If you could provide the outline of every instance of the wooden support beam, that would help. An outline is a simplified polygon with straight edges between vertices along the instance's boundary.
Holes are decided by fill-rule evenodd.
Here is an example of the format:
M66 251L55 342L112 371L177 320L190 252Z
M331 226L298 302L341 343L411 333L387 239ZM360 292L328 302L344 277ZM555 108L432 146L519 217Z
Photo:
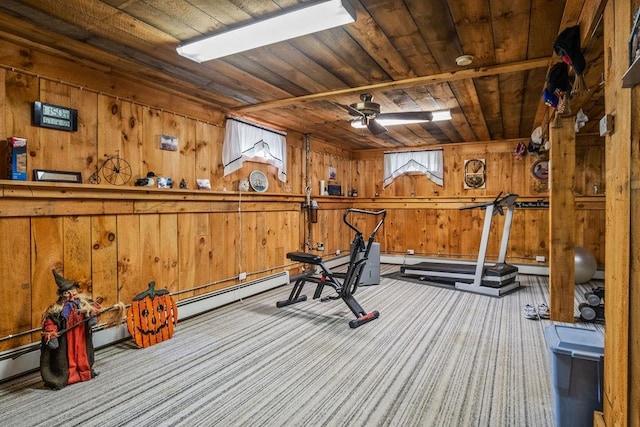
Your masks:
M232 111L242 113L282 107L303 102L325 100L338 96L384 89L403 88L408 88L423 85L431 85L469 79L473 79L501 74L513 73L545 67L549 67L554 57L543 57L504 64L466 69L453 72L446 72L432 75L416 77L361 86L305 95L250 105L233 109Z
M638 285L640 278L640 266L638 262L638 234L640 195L634 183L638 176L638 144L640 116L638 111L639 87L623 88L621 81L629 66L628 57L628 40L638 0L610 0L606 5L604 19L605 65L605 112L614 116L615 124L613 132L605 137L606 183L605 285L606 289L605 314L606 324L605 335L603 411L605 424L609 426L640 426L640 343L639 339L640 323Z
M575 234L575 211L574 188L575 166L575 133L574 129L575 117L568 117L557 120L552 120L549 132L551 146L550 151L550 162L549 179L550 185L549 198L550 202L549 213L549 279L550 293L549 302L551 319L555 321L568 322L574 322L575 264L574 260Z

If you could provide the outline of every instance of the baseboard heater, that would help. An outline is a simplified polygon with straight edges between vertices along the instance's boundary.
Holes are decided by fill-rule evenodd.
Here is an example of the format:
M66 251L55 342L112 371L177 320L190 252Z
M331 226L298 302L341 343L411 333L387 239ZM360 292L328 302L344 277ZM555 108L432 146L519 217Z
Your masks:
M216 291L184 299L177 302L179 321L243 299L280 286L290 283L289 271L285 271L236 285ZM28 372L39 370L40 343L33 343L0 353L0 382L10 379ZM119 326L95 331L93 335L94 348L100 348L121 341L130 337L126 325L123 324ZM179 324L175 333L179 333Z
M235 302L282 285L289 284L290 280L289 272L285 271L276 274L239 284L210 293L205 294L192 297L177 302L179 319L185 319L194 316L230 303Z

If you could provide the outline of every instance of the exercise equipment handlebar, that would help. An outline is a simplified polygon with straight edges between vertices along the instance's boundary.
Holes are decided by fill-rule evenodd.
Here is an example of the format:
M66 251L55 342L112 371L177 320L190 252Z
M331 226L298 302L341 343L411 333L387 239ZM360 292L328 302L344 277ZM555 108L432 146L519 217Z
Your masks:
M343 220L345 224L358 234L361 235L362 231L357 228L353 224L348 221L349 214L354 213L358 213L368 215L376 216L381 216L373 230L370 236L375 236L378 230L383 224L386 217L386 210L372 211L365 210L361 209L351 208L347 209L343 215Z
M501 208L504 206L509 206L515 203L518 197L518 194L513 194L509 193L500 199L502 192L500 192L496 198L491 202L460 207L459 209L462 210L476 209L478 208L485 209L490 206L497 208L494 214L497 213L503 214L503 210Z

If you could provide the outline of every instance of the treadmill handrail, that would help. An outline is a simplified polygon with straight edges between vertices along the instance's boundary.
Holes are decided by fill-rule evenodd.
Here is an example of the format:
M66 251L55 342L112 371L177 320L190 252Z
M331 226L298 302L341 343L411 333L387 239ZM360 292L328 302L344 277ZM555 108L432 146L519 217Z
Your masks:
M485 209L489 206L497 206L495 207L505 206L509 207L515 204L515 202L520 195L509 193L499 200L498 199L502 193L501 191L498 195L494 201L481 204L477 204L468 206L463 206L458 209L461 210L465 210L481 208L479 209Z

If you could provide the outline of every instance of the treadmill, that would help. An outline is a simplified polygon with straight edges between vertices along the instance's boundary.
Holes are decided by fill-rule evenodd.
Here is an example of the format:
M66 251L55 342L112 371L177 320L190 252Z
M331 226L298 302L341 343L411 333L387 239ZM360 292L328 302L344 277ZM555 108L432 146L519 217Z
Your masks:
M517 194L508 194L501 199L502 192L490 203L461 207L460 210L475 209L485 209L485 217L478 257L475 264L467 264L456 262L434 262L430 261L401 266L401 273L410 276L418 276L421 280L454 285L456 289L493 296L499 296L519 288L520 284L517 280L518 268L505 262L507 248L515 203L518 196ZM485 265L486 254L493 217L497 213L505 216L498 261L495 265Z

